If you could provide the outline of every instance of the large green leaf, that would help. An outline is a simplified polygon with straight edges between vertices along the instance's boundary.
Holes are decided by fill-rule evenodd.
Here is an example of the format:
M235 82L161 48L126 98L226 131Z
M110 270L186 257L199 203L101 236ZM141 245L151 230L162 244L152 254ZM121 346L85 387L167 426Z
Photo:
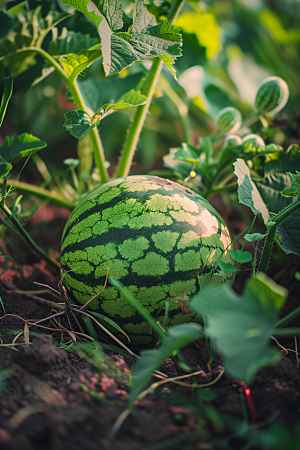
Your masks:
M181 57L181 36L178 28L174 27L170 22L166 21L156 24L155 19L147 10L143 4L143 0L137 0L135 3L132 16L133 22L128 31L116 32L123 27L123 19L122 21L123 7L119 0L104 0L100 2L95 2L91 0L64 0L64 3L72 5L89 17L97 27L101 41L101 45L103 54L103 66L106 75L111 75L120 71L136 62L147 60L157 56L162 58L169 69L179 55Z
M144 350L132 370L133 379L131 392L129 398L129 405L132 406L134 402L149 382L155 370L159 368L163 364L165 360L171 356L181 348L187 345L191 342L200 338L203 334L202 328L199 324L192 323L178 325L168 329L168 334L163 339L161 347L157 349L149 350Z
M234 164L235 168L234 172L238 179L238 194L239 202L251 208L252 212L256 215L260 212L265 222L269 221L269 212L256 186L251 179L250 170L249 168L243 159L238 158Z
M6 162L11 162L21 157L26 157L34 153L43 148L48 144L38 138L30 134L25 133L18 136L6 137L4 144L0 148L0 155Z
M204 330L206 336L212 340L217 351L222 355L226 372L231 377L250 382L259 368L276 361L279 354L270 348L269 341L280 310L287 296L287 291L268 278L260 273L249 280L242 295L236 294L229 286L215 287L209 287L201 291L190 300L189 306L204 319L206 326Z
M49 54L55 56L62 55L66 55L70 53L79 53L80 51L88 49L98 43L98 40L88 35L84 35L79 32L69 31L64 27L61 32L60 36L53 32L53 37L51 41L47 50Z
M300 235L299 231L300 221L300 211L299 209L295 211L281 223L279 225L277 229L277 233L280 237L279 242L281 248L288 254L295 254L300 256Z

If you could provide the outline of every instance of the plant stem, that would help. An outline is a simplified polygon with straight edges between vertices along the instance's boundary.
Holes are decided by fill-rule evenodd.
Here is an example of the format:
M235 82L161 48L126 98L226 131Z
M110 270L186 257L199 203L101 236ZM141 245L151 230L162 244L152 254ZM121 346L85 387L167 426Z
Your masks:
M292 203L284 209L274 217L272 218L272 222L274 222L274 225L269 227L267 233L266 239L264 245L258 269L257 270L266 274L271 254L276 233L277 226L292 213L300 207L300 200Z
M277 329L272 332L272 336L283 337L283 336L286 337L300 335L300 328L285 328L283 329Z
M132 124L127 135L117 170L114 178L117 178L127 176L129 173L134 155L141 132L150 106L156 85L158 81L163 64L163 61L158 57L154 58L154 59L146 81L141 93L147 97L147 101L145 105L141 105L137 107ZM184 0L174 0L168 14L167 19L171 21L174 20L179 12Z
M144 87L141 93L147 97L147 101L145 105L141 105L137 107L135 115L124 145L123 150L115 176L115 178L123 177L128 175L131 167L133 158L136 148L150 105L157 82L164 62L158 57L154 59Z
M18 188L19 190L24 192L33 194L45 200L48 200L57 205L65 208L71 211L74 209L74 202L67 201L65 198L58 196L57 192L52 193L47 190L37 186L15 180L7 180L7 185L14 188Z
M0 197L0 207L8 217L19 232L23 238L31 248L45 260L57 269L60 270L60 269L59 265L52 260L44 251L40 249L25 230L18 220L13 214L10 210L5 204L1 204L2 200Z
M275 328L279 328L287 324L300 315L300 307L297 308L286 316L280 320L275 324Z

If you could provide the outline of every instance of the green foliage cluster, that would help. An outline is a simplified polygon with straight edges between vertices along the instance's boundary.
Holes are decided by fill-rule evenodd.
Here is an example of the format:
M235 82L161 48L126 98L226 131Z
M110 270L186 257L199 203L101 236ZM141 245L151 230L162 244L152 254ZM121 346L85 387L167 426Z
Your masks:
M170 145L163 158L167 171L159 173L173 178L207 198L216 193L229 196L235 203L248 206L264 223L266 234L252 233L254 221L247 230L242 248L231 253L238 264L252 262L253 272L242 294L238 295L229 287L207 288L192 298L189 304L203 321L203 325L185 324L172 328L166 333L141 309L140 313L157 331L161 341L159 348L143 351L134 368L128 412L133 409L135 400L141 397L153 374L167 357L177 358L186 369L180 349L194 340L205 336L212 350L216 349L223 358L225 371L231 379L250 383L258 369L276 361L280 353L270 346L270 337L300 334L300 329L283 327L300 314L300 307L279 321L288 292L265 275L274 243L286 253L300 255L299 225L300 221L300 151L297 145L290 142L289 132L295 134L295 120L300 97L298 78L300 62L296 55L300 40L299 28L291 21L300 17L300 11L292 9L284 2L276 2L273 10L238 0L215 1L211 7L199 7L196 2L179 0L162 2L150 1L146 7L141 0L121 2L117 0L88 1L68 0L61 2L46 0L39 2L30 0L25 3L16 1L0 11L0 80L3 87L0 108L0 127L9 108L14 87L21 97L30 86L30 92L42 86L52 96L51 86L67 86L66 103L72 110L65 112L65 129L78 140L77 157L65 160L65 170L52 174L36 152L45 147L47 143L30 133L7 137L0 147L1 210L5 214L1 220L1 231L6 227L20 234L34 250L52 264L58 267L33 241L22 225L21 196L12 196L12 189L72 209L87 192L110 179L129 175L139 138L147 150L143 156L153 162L150 134L152 126L155 146L160 136L169 145L174 130L168 123L175 123L180 130L175 145ZM42 186L34 186L10 177L15 161L25 157L25 164L31 156L45 180ZM286 439L286 429L270 428L256 434L257 441L266 448L280 448L288 442L291 449L300 429L295 427L293 436ZM109 171L109 148L121 128L124 132L124 142L117 169ZM218 413L208 407L199 394L200 412L220 430L223 425ZM291 114L290 129L276 130L276 116L283 108ZM130 303L139 308L136 301L121 284L111 280ZM259 86L242 69L249 69L258 68L256 76L264 80ZM246 241L254 245L254 257L244 250ZM232 11L239 20L235 25L228 20ZM258 243L264 240L262 255L258 258ZM251 441L252 431L249 427L242 432ZM249 83L252 99L248 98L244 82ZM222 35L219 23L222 27L226 45L222 54ZM102 142L107 122L110 136ZM144 125L151 104L152 117ZM224 60L214 59L219 52ZM292 95L286 107L290 91ZM223 265L224 270L233 270Z

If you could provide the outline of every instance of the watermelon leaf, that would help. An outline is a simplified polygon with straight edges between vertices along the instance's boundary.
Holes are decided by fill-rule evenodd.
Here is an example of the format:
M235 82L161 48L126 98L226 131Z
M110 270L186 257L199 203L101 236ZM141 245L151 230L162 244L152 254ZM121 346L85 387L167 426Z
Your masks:
M146 350L142 351L140 357L133 367L132 372L133 379L132 384L132 388L129 397L129 407L131 407L138 396L147 385L151 379L153 372L163 364L165 360L171 356L181 348L187 345L193 341L201 338L203 334L201 326L195 323L188 323L186 324L181 324L168 329L168 334L163 337L162 344L159 349Z
M291 186L285 188L281 193L283 196L288 197L300 196L300 172L296 171L296 174L293 174L289 172L287 174L290 179L291 183Z
M12 168L12 165L10 163L4 162L0 162L0 180L8 174Z
M300 237L299 232L300 214L300 210L298 209L289 216L281 223L279 224L277 229L277 233L280 237L278 242L280 246L286 254L293 254L300 255Z
M243 159L238 158L234 164L235 168L234 172L238 179L238 194L239 202L251 208L252 212L256 215L259 213L261 213L265 223L269 220L269 212L257 188L251 179L250 170L249 168Z
M62 66L66 73L70 76L76 69L76 74L78 74L87 67L94 62L97 58L101 57L102 53L101 50L83 50L78 53L71 53L61 56L59 60Z
M234 260L239 263L246 263L251 261L252 260L252 256L250 252L240 250L230 251L229 249L229 252Z
M103 105L99 113L94 114L91 118L85 111L77 110L70 111L65 114L66 121L63 126L70 132L70 134L79 139L82 137L94 128L98 126L101 120L108 114L116 110L121 110L134 107L140 105L145 104L147 100L147 97L143 95L138 91L132 90L126 93L115 103L110 103Z
M215 287L209 287L201 291L190 300L189 305L196 313L203 317L207 325L204 330L206 336L213 340L216 349L223 358L226 372L232 377L248 383L252 381L256 371L263 366L276 362L279 354L269 347L269 339L273 332L279 312L284 303L287 296L286 289L278 285L262 273L258 273L249 280L242 295L236 294L229 286Z
M41 149L46 147L47 143L30 134L24 133L18 136L6 137L4 144L0 146L0 155L6 162L11 162L21 157L27 157Z
M150 14L143 4L143 0L137 0L135 3L132 16L133 22L130 28L126 31L118 32L123 26L122 13L123 15L123 8L120 1L105 0L101 2L95 2L91 0L63 0L65 4L70 4L88 16L97 27L100 37L103 56L103 65L105 73L108 76L119 72L136 62L148 60L156 56L162 57L163 60L174 75L174 71L171 67L177 57L181 55L181 36L178 28L174 27L170 22L166 21L156 24L154 16Z

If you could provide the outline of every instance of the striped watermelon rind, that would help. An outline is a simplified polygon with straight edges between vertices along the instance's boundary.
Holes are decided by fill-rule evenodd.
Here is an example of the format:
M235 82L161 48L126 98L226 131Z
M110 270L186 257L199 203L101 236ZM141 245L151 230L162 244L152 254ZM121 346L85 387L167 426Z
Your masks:
M216 121L219 130L225 133L235 133L240 127L242 122L242 118L241 114L236 108L232 107L227 107L225 108L224 108L218 113Z
M259 112L263 113L274 114L281 110L286 104L288 100L289 96L289 89L287 83L281 78L276 76L272 76L265 79L261 84L258 89L255 100L255 109Z
M108 267L110 277L120 280L160 323L163 323L166 301L169 305L168 326L196 320L195 314L187 309L187 300L206 285L228 283L232 283L232 274L221 270L217 263L219 259L230 264L235 265L229 253L231 242L229 231L220 216L208 202L196 193L174 182L151 176L130 176L110 181L89 193L74 210L68 220L63 233L61 249L61 267L63 271L72 271L65 275L64 281L70 300L78 304L84 304L103 289ZM108 284L103 294L90 304L89 308L109 317L125 330L131 340L132 346L145 347L155 344L156 338L149 326L116 288Z

